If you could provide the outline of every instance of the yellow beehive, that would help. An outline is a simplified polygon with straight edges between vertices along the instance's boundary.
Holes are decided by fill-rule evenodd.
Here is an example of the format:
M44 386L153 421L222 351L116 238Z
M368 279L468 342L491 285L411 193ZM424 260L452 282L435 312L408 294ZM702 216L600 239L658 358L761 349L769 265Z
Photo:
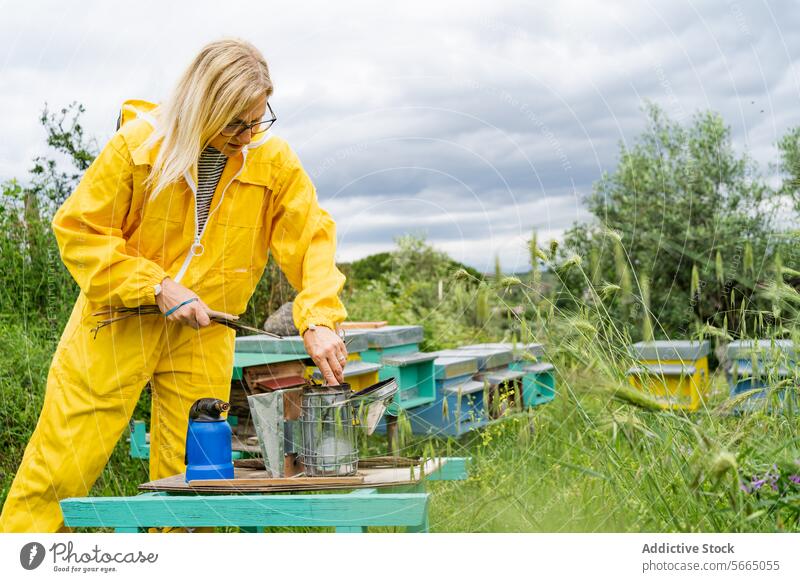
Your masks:
M378 375L381 365L362 361L359 354L354 354L349 357L344 369L344 378L346 383L349 383L352 391L356 392L373 385L379 381ZM323 378L319 369L315 366L306 366L306 378L321 381Z
M347 353L347 362L346 366L350 366L354 362L362 362L361 353ZM311 365L313 366L306 366L304 376L307 379L311 379L318 370L318 367Z
M662 409L667 409L692 411L698 409L707 397L710 383L709 378L708 355L711 351L709 342L660 340L648 342L639 342L630 347L630 352L638 363L628 371L629 382L636 388L644 391L657 400Z

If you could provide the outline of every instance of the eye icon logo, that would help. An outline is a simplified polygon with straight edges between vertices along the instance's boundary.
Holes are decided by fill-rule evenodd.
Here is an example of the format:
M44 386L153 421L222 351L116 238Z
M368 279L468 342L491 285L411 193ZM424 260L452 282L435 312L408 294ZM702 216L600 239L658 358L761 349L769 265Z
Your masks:
M46 554L44 546L37 542L30 542L23 546L20 552L20 562L23 568L27 570L33 570L40 566L44 559Z

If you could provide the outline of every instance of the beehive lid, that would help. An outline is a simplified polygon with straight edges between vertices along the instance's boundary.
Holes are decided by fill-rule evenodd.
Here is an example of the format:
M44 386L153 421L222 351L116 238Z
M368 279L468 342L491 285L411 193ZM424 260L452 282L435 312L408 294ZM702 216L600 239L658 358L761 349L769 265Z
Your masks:
M369 349L368 340L367 335L359 330L349 330L345 329L345 342L348 353L358 353L363 352Z
M482 377L492 385L501 383L505 381L513 380L521 378L526 374L521 370L501 369L503 370L493 370L484 374Z
M256 353L234 352L234 362L232 380L241 380L243 369L253 366L266 365L305 359L305 355L301 356L290 354L270 354Z
M483 382L470 379L466 379L463 381L444 387L443 391L450 394L471 394L483 390L484 384Z
M478 370L478 361L474 356L439 356L434 360L435 372L435 378L438 380L444 380L476 374Z
M792 360L796 359L796 349L792 340L782 339L778 339L774 340L770 339L747 339L745 340L738 340L730 342L727 347L727 355L729 359L750 359L754 353L761 359L767 360L772 359L778 359L782 357Z
M382 365L389 366L401 367L434 361L437 357L435 353L414 352L416 353L398 354L392 354L381 357L381 361Z
M554 364L547 362L538 362L540 363L531 364L524 367L523 370L527 373L540 373L549 371L554 369Z
M682 340L657 340L646 342L638 342L632 345L629 349L632 356L639 360L680 360L688 362L695 361L710 354L710 342L706 340L704 341Z
M769 366L765 366L762 368L757 370L758 378L763 378L771 376L782 378L784 378L792 376L792 372L785 366L778 366L777 368ZM746 361L740 361L733 365L730 370L731 374L737 378L752 378L754 374L753 368L751 362L744 360Z
M249 353L276 354L293 354L308 357L302 336L288 336L279 339L266 336L255 335L236 338L235 347L236 352ZM358 353L368 349L366 338L363 334L347 333L345 341L348 353Z
M379 371L381 368L381 364L367 362L356 360L351 360L346 363L343 372L344 379L355 376ZM322 380L323 376L321 372L318 368L314 368L312 375L313 378L317 380Z
M474 350L458 348L454 349L442 350L436 353L438 357L470 357L476 359L479 371L508 365L513 359L510 351L506 350L488 349L474 349Z
M469 346L458 347L456 351L464 354L468 354L477 358L479 369L483 370L505 366L512 362L514 358L512 351L507 348L488 348Z
M266 336L255 335L253 336L237 337L235 343L235 351L238 353L282 354L287 354L300 355L304 357L309 357L306 352L304 343L301 336L288 336L281 339L273 338Z
M493 343L474 344L467 346L463 346L463 348L494 349L511 350L515 361L523 360L525 354L536 358L540 358L544 356L544 346L540 343L526 343L497 342Z
M410 325L392 325L379 328L369 329L348 330L348 333L363 335L366 340L368 348L387 348L401 345L419 343L423 341L423 330L422 326Z
M695 374L696 370L695 366L686 366L679 364L647 364L632 367L627 372L628 375L645 375L668 376L691 376Z

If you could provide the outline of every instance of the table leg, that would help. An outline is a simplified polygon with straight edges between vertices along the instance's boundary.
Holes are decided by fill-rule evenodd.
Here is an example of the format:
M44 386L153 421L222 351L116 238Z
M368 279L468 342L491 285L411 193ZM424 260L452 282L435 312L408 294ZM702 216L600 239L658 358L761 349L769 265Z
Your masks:
M417 526L408 526L405 530L409 533L429 533L429 520L427 507L424 513L424 518L421 524Z

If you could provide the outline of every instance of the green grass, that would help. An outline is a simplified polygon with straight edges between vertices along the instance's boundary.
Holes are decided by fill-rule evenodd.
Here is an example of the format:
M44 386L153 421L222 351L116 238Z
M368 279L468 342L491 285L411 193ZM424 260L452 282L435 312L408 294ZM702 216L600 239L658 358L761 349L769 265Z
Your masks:
M431 522L433 531L665 532L767 532L800 530L800 486L788 478L800 474L800 417L788 408L772 414L757 412L735 417L722 406L729 392L723 377L714 375L712 393L705 409L689 414L653 410L647 399L629 389L624 378L628 337L611 318L603 317L601 304L592 311L559 312L542 305L517 331L522 338L543 341L559 374L555 401L456 440L419 439L405 434L402 454L464 456L472 457L470 478L464 482L438 482L429 484L433 494ZM52 330L0 321L0 338L6 348L0 352L0 443L3 451L0 502L4 500L41 406L47 371L56 343ZM147 477L147 463L127 456L127 443L121 439L91 495L131 495ZM426 318L426 330L443 348L484 338L499 339L505 333L490 320L477 329L465 325L463 335L437 335L439 326L448 326L448 318ZM385 441L372 437L361 454L385 453ZM147 420L149 403L146 392L134 416ZM754 480L777 475L774 481L748 493ZM350 316L359 318L356 302Z
M785 471L780 486L788 489L778 493L767 487L751 495L739 489L742 483L769 470L774 463L785 466L798 457L797 422L778 415L720 416L708 411L689 415L646 411L602 397L587 387L587 378L577 377L561 389L555 401L532 411L528 419L518 417L493 426L465 441L463 451L476 459L470 479L465 483L442 483L434 485L432 528L440 531L657 532L753 532L798 531L798 487L788 488Z
M404 453L470 456L473 460L470 477L466 482L435 482L429 486L433 494L431 522L434 531L658 531L751 532L798 531L798 488L773 491L769 486L749 494L740 489L741 484L770 470L773 464L787 468L800 457L797 418L780 414L735 416L717 413L715 405L727 398L725 380L716 377L709 409L693 414L654 412L613 399L592 384L593 375L577 369L560 376L556 401L453 441L408 439ZM2 353L2 432L3 454L2 497L3 501L37 415L53 343L21 328L2 327L5 344L16 348ZM126 443L122 438L105 470L90 494L95 495L135 495L137 485L147 479L147 462L129 458ZM378 452L384 445L382 439L371 439L369 449Z
M0 323L0 345L4 346L0 353L0 449L3 453L0 457L0 506L4 503L15 473L36 423L42 405L48 370L57 342L51 330L40 327L23 326L18 324ZM147 462L128 457L128 445L122 438L114 451L107 467L92 489L92 495L110 495L135 494L137 485L147 478ZM149 404L149 398L145 395L137 408L136 418L142 417Z

